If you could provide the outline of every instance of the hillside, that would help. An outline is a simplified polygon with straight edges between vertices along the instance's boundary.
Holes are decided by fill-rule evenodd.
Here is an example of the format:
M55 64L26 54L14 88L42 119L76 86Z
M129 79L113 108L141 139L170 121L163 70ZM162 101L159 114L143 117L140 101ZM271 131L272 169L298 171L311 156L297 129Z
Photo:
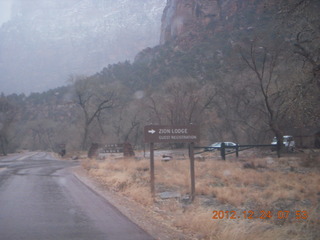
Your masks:
M290 134L307 129L319 129L320 116L319 97L319 65L319 2L306 0L278 1L253 0L244 2L236 0L214 1L179 0L169 0L162 16L161 45L147 48L137 54L133 62L126 61L108 65L98 72L89 76L75 75L70 78L71 85L28 96L9 95L7 99L18 105L23 103L27 107L22 107L10 132L17 140L11 148L21 147L30 149L45 148L51 149L58 143L65 143L68 149L87 149L92 142L106 142L111 143L128 141L138 148L143 147L143 127L147 124L186 124L193 123L201 126L201 145L205 146L215 141L232 141L240 143L269 143L274 135Z

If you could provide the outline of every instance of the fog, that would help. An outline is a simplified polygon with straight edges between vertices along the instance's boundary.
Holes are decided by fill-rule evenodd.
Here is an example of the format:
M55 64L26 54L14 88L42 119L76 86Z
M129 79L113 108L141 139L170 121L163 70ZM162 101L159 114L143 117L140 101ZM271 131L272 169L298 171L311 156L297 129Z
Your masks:
M100 71L109 64L127 60L132 61L137 53L147 47L153 47L159 43L162 12L166 2L162 0L151 0L146 2L141 0L123 0L119 1L105 0L72 0L68 1L52 0L30 0L26 1L16 0L0 0L0 91L6 94L40 92L66 84L71 75L90 75Z
M0 3L0 26L4 23L10 20L11 14L11 12L12 0L1 0Z

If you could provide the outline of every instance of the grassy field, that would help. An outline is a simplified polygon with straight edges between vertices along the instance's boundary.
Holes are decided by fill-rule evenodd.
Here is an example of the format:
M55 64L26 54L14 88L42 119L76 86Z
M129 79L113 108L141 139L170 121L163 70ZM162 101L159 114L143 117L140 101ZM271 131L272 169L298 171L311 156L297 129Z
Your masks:
M91 177L97 180L108 189L115 191L160 214L164 221L196 239L229 240L249 240L270 239L285 240L320 239L320 153L316 152L288 154L279 159L275 157L274 153L254 151L241 153L239 159L229 155L226 161L221 160L217 153L205 153L201 155L201 161L195 161L196 187L196 198L192 203L189 198L190 182L189 162L185 151L166 151L173 159L169 161L162 161L163 152L157 152L155 162L155 182L156 196L154 200L150 193L150 182L149 161L148 157L142 157L142 153L137 153L138 157L124 159L116 155L109 155L105 160L83 159L82 165L88 172Z

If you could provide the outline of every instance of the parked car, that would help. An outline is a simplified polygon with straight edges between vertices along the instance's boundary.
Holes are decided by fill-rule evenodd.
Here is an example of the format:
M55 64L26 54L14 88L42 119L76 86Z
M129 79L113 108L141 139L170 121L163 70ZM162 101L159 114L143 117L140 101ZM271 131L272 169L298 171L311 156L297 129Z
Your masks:
M206 151L214 151L221 148L221 146L222 142L216 142L205 148ZM232 142L224 142L226 147L236 147L237 145L236 143ZM226 151L231 151L234 149L230 148L227 148Z
M286 136L283 136L283 144L284 146L287 150L292 152L294 150L295 146L295 142L293 136L288 135L284 135ZM275 151L276 149L277 142L277 138L275 136L270 144L275 146L271 148L273 149L271 150Z

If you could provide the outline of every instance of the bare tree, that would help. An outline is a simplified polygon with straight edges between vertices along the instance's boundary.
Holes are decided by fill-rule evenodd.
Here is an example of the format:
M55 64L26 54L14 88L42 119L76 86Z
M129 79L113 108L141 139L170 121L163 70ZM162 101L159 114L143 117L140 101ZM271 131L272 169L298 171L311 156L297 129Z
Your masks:
M15 108L8 100L4 95L1 95L0 98L0 149L3 155L7 155L10 142L10 129L14 121L16 114L16 110Z
M320 31L316 31L311 29L307 29L297 33L294 44L294 48L293 51L298 58L299 62L298 63L302 62L301 72L302 73L292 86L292 103L290 107L292 116L294 116L296 125L303 128L307 126L311 127L318 126L320 119L320 107L319 103L320 99L320 49L319 45L320 35Z
M247 56L241 48L240 51L243 60L246 64L253 72L258 83L259 91L262 98L263 106L260 110L267 119L267 123L271 130L277 138L277 153L280 158L280 151L282 146L283 138L283 133L280 124L286 112L285 105L285 101L287 100L285 96L285 91L281 89L279 80L275 75L275 71L278 64L279 55L280 51L269 52L265 47L256 47L256 41L252 41L248 55Z
M55 134L58 127L57 123L50 119L42 118L38 117L38 118L34 120L29 122L28 125L27 125L31 132L32 139L33 140L28 142L32 143L32 149L35 150L41 149L42 150L54 150L54 143L56 138Z
M215 81L216 90L216 94L211 112L212 116L210 116L211 122L209 132L212 140L223 141L233 141L237 142L241 141L256 142L260 142L264 140L265 134L263 134L266 125L261 120L261 112L257 109L259 108L257 103L260 99L257 96L257 89L253 87L254 83L251 76L253 74L246 72L241 73L237 72L237 75L226 76L219 81Z
M141 119L139 119L141 115L141 109L143 108L139 108L139 104L135 102L133 102L122 106L117 109L120 110L115 113L116 118L113 122L113 131L118 140L118 141L125 142L134 142L135 145L137 140L138 139L132 139L131 137L133 133L137 131L140 127L141 123Z
M160 124L180 125L193 123L200 124L204 121L204 112L209 108L213 101L215 95L215 91L213 87L206 86L199 84L195 79L170 79L165 85L165 87L159 95L156 94L149 97L148 106L150 113L151 121Z
M320 23L319 19L320 3L319 1L309 0L292 0L288 2L287 0L282 0L278 2L280 7L279 16L283 23L284 24L280 25L281 29L285 31L287 35L287 40L290 39L292 44L294 48L292 50L303 62L303 68L309 71L313 74L313 80L317 81L318 86L320 89L320 47L319 43L320 37Z
M301 128L318 126L320 119L320 107L319 103L320 99L320 46L320 23L319 19L320 3L319 1L309 0L293 0L289 2L285 0L279 2L280 4L280 17L284 25L280 28L285 31L287 35L287 41L290 40L291 45L287 50L291 52L290 63L295 62L295 75L299 77L292 84L292 103L290 107L291 111L292 119L294 119L296 127ZM292 53L294 53L293 58Z
M83 115L83 129L84 131L81 144L81 149L84 150L86 149L87 141L90 129L90 127L95 120L99 120L100 116L105 110L113 108L115 100L115 95L114 91L104 91L100 88L90 84L89 79L83 78L78 78L75 83L75 103L79 106L82 111Z
M308 30L310 31L298 32L296 38L296 43L295 41L294 45L296 48L294 52L300 56L301 56L304 62L304 65L309 64L311 67L311 72L313 76L313 80L317 82L318 87L320 88L320 49L319 44L318 45L317 43L317 49L312 48L310 45L315 41L319 43L320 42L320 32L316 33L316 32L312 30Z
M156 103L157 101L154 96L150 96L149 98L150 100L150 104L149 102L148 108L150 111L151 116L150 118L155 120L152 120L156 122L156 123L161 125L162 123L162 119L161 115L160 110L157 103Z

